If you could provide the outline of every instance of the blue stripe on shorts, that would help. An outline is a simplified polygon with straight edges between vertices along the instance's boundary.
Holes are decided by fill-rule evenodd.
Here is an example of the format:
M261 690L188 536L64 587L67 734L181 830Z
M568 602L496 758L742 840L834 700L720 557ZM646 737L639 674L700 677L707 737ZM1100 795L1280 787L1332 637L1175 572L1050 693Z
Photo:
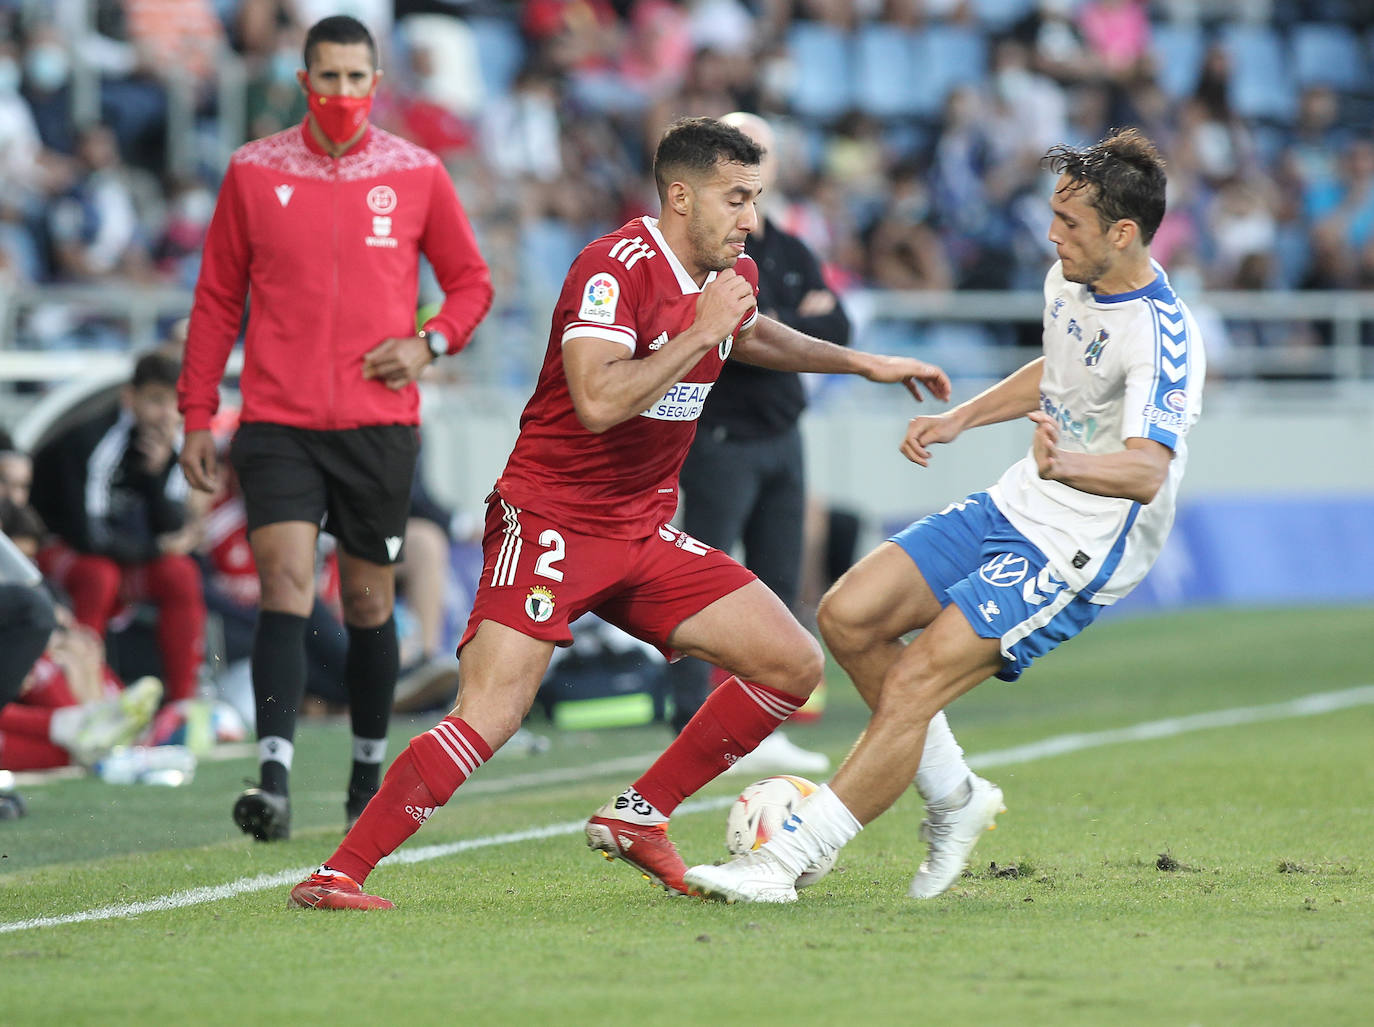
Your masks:
M1011 525L985 492L979 492L911 525L890 539L909 555L942 605L956 604L979 636L1001 640L1003 665L996 677L1014 682L1034 660L1080 632L1100 614L1102 608L1074 592L1054 571L1044 553Z

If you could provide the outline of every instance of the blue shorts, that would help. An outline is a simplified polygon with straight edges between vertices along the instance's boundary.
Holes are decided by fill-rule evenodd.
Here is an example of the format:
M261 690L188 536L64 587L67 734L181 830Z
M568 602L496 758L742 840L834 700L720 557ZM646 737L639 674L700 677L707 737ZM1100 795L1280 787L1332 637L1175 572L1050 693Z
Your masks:
M943 607L955 602L979 637L1000 639L1004 664L995 677L1012 682L1037 658L1080 632L1098 616L1103 607L1079 596L1054 571L1042 551L1014 528L985 492L978 492L912 524L891 538L910 556Z

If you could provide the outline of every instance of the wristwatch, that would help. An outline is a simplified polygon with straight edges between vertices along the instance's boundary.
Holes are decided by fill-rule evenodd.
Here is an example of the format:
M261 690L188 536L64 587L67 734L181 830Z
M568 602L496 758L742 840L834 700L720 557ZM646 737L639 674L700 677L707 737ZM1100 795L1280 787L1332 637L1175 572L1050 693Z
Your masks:
M431 353L435 360L447 355L449 351L449 343L447 338L441 331L426 329L420 329L416 335L425 340Z

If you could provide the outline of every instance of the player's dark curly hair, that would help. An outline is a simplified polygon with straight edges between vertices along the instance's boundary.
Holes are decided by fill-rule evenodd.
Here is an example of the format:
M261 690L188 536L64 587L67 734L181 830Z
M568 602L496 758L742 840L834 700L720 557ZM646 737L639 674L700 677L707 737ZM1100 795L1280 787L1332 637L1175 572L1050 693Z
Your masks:
M1152 142L1135 128L1114 131L1099 142L1082 149L1061 145L1051 148L1042 159L1043 165L1058 174L1067 174L1072 180L1071 189L1087 185L1093 186L1090 204L1097 212L1105 228L1119 220L1132 220L1139 226L1142 239L1147 246L1158 228L1166 210L1166 185L1165 162Z
M303 48L303 58L306 69L310 68L315 47L321 43L348 45L361 43L367 45L374 70L377 66L377 48L372 35L364 24L351 16L337 15L324 18L314 24L307 32Z
M759 164L765 151L762 147L737 129L713 118L703 117L684 117L675 121L667 128L656 149L653 165L655 180L660 199L666 201L667 186L686 175L697 177L708 174L720 163Z

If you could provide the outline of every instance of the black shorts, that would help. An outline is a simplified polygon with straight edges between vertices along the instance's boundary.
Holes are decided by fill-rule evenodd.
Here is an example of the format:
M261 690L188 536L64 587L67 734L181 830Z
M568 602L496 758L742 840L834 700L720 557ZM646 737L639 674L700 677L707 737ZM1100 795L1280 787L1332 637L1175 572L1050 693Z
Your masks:
M230 458L243 492L248 532L269 524L291 521L314 522L333 535L348 554L382 565L394 564L400 555L410 503L410 494L419 448L418 430L412 425L382 425L343 430L312 430L259 422L241 423L231 443Z

